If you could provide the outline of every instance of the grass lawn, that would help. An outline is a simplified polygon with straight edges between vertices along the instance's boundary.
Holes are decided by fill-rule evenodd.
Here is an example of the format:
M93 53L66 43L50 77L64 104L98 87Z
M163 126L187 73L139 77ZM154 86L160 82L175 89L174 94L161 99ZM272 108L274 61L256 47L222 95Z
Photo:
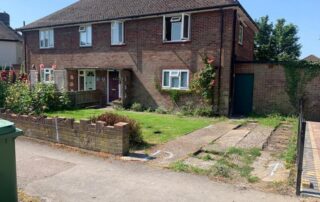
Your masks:
M142 130L142 135L145 141L150 144L159 144L167 142L176 138L187 134L196 130L207 126L213 123L223 120L222 118L213 118L191 117L186 117L174 115L165 115L153 113L142 112L120 111L112 111L115 113L126 116L139 122L141 126ZM84 119L88 119L94 116L98 116L104 113L107 110L99 109L84 109L80 110L62 111L47 113L48 116L57 116L67 118L73 118L77 120Z

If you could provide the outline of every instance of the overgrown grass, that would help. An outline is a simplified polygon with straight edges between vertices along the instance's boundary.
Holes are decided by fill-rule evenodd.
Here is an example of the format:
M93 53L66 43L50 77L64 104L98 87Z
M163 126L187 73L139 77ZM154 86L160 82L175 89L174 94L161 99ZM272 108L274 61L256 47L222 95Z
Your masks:
M295 166L297 154L297 143L298 125L298 119L295 119L295 120L291 122L292 126L292 132L293 134L291 138L290 139L287 149L281 154L281 158L286 162L286 167L291 169L292 168Z
M142 131L143 140L149 144L159 144L167 142L176 138L187 134L192 132L196 130L207 126L214 123L224 120L224 118L215 118L193 117L189 117L173 115L152 113L144 112L120 111L112 111L118 114L127 116L132 119L136 120L141 125ZM56 116L68 118L73 118L77 120L84 119L90 119L91 117L98 116L106 112L106 110L98 109L84 109L80 110L62 111L47 113L48 116Z
M253 169L251 166L257 157L261 155L260 150L255 148L251 149L230 148L225 154L221 155L221 158L215 162L215 164L208 170L197 168L186 164L182 161L174 162L176 163L171 164L170 168L175 171L180 172L185 172L203 175L222 177L227 179L238 178L238 177L245 178L248 182L253 183L259 181L259 178L251 175ZM210 161L213 159L208 155L201 158L206 161Z
M282 122L294 123L296 121L297 117L293 116L284 116L277 114L271 114L263 116L261 115L254 115L254 114L246 118L240 119L239 122L243 124L247 123L251 121L259 123L261 125L262 125L275 128L275 127L279 126Z

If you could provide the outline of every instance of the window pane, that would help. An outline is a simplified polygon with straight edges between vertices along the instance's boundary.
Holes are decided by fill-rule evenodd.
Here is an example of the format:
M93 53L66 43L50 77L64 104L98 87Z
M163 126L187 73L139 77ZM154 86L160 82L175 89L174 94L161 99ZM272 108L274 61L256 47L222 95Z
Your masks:
M186 72L181 72L181 87L187 88L188 86L188 73Z
M123 23L118 23L119 29L118 27L119 33L118 32L119 35L119 43L123 43Z
M85 77L81 76L79 78L79 89L80 91L84 91L84 78Z
M181 40L181 27L182 23L180 22L173 22L172 25L171 36L171 40L173 41L177 41Z
M163 86L168 87L169 85L169 72L164 72L163 77Z
M179 77L171 77L171 87L174 88L179 88Z
M165 26L166 31L165 29L166 33L165 31L166 36L165 34L165 38L167 41L171 41L171 17L167 17L166 19L165 17L165 22L166 20L165 24L166 28Z
M118 22L113 22L111 26L111 33L112 37L111 35L112 40L111 40L113 45L116 45L120 43L120 33L119 35L120 31L119 28L120 26Z
M54 35L53 30L50 30L48 31L49 35L48 33L49 37L48 35L49 39L49 47L53 47L54 45Z
M184 31L183 36L185 39L189 39L189 17L190 16L186 15L184 17Z
M87 45L91 45L92 43L92 26L88 26L87 29L87 42L86 40Z
M80 32L80 44L81 46L85 46L86 44L86 32Z

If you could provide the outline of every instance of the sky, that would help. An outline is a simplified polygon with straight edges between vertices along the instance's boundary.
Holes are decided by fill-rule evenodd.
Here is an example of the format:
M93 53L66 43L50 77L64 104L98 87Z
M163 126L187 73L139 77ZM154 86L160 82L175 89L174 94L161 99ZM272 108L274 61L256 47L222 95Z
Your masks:
M314 54L320 57L320 26L319 22L320 18L320 0L239 0L240 2L252 17L253 19L257 19L262 16L269 15L270 19L275 22L278 18L284 18L289 22L298 26L299 30L300 43L302 44L302 58L311 54ZM11 25L14 29L22 26L25 20L27 24L32 22L69 5L77 1L78 0L0 0L0 12L5 11L11 15Z

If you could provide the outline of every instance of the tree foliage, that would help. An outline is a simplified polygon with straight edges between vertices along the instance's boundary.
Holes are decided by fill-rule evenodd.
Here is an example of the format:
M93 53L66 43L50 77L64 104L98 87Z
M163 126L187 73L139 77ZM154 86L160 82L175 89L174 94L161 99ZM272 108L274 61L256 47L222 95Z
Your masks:
M255 60L260 61L284 61L297 60L301 53L301 45L299 44L298 29L295 25L290 23L288 24L285 19L279 19L275 25L269 21L269 16L262 17L256 22L259 28L259 32L255 38Z

